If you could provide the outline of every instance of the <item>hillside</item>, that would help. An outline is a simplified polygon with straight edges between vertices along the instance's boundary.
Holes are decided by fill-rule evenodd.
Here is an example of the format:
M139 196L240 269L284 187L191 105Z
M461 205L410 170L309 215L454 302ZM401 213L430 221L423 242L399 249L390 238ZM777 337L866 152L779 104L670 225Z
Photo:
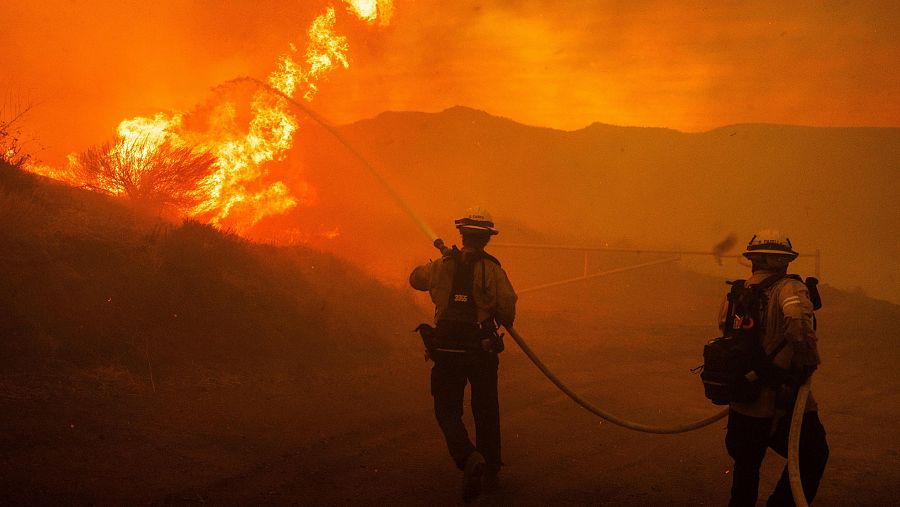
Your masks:
M301 247L277 247L255 244L195 221L174 224L131 210L126 204L82 190L69 188L3 165L0 169L0 227L5 232L0 247L0 304L4 309L0 324L2 355L7 361L57 360L72 364L97 366L114 362L146 376L148 363L156 370L183 370L188 364L221 367L303 370L325 362L357 361L387 354L398 345L394 328L382 317L398 310L416 313L410 298L374 283L368 275L332 256ZM356 309L351 314L346 309L349 303Z
M173 225L132 210L127 204L0 166L0 305L0 503L14 505L183 505L199 503L257 505L457 505L458 481L433 416L428 364L411 329L429 316L427 297L383 285L367 270L304 246L282 247L255 243L193 221ZM700 275L675 261L521 296L516 326L552 369L574 388L609 411L646 423L686 422L713 413L694 374L704 342L716 333L713 317L723 294L722 276ZM501 489L484 500L489 505L624 505L725 503L730 462L722 445L722 424L677 436L647 436L602 423L559 394L509 340L501 359L501 397L505 468ZM895 498L900 481L895 421L900 417L897 334L900 306L824 285L819 335L823 361L814 387L829 434L832 456L817 505L883 505ZM434 255L411 227L376 194L331 213L325 193L319 206L306 209L309 220L347 220L333 244L351 247L341 253L360 265L387 258L393 263ZM497 251L519 290L581 273L580 254ZM592 270L613 269L664 257L656 254L596 254L589 259ZM763 488L771 488L782 464L775 458L764 465ZM541 233L522 225L505 233L531 240ZM366 208L368 221L353 221L360 205ZM363 185L344 185L346 196L355 196Z
M371 276L329 254L302 247L278 247L255 243L191 220L173 224L142 213L123 202L64 185L0 164L0 393L0 505L75 505L89 503L149 503L180 489L244 471L287 450L302 447L320 435L344 432L373 421L345 400L370 399L408 383L411 372L394 366L397 354L421 355L410 327L426 317L409 296L376 282Z
M496 241L545 241L573 245L632 245L643 248L708 249L733 232L741 247L757 229L772 227L786 231L802 253L822 252L822 279L845 289L858 288L875 297L900 303L900 220L894 211L900 192L900 182L895 173L900 164L900 129L856 128L815 128L778 125L734 125L694 135L665 129L622 127L597 124L572 132L527 126L459 106L439 113L387 113L340 128L343 134L444 238L456 239L451 220L472 203L480 202L494 212L501 234ZM384 254L384 264L416 247L422 256L429 253L428 242L395 207L367 172L321 128L307 124L284 175L310 183L318 192L316 209L300 209L261 227L290 228L292 223L339 224L349 237L383 238L387 234L403 246ZM809 255L797 262L809 274L814 266ZM333 251L354 250L337 239ZM710 271L719 276L737 276L740 268L726 273Z

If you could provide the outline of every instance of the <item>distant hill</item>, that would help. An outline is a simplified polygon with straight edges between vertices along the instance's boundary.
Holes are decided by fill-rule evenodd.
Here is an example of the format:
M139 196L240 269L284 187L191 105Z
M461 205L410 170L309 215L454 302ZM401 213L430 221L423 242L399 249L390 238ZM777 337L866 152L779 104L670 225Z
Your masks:
M472 203L482 203L494 212L502 235L496 241L548 241L567 244L628 244L646 248L707 249L731 233L738 235L738 249L758 228L777 228L787 232L800 252L822 251L822 278L840 287L860 289L876 297L900 302L900 215L896 212L900 189L900 128L819 128L777 125L734 125L702 133L684 133L668 129L624 127L596 124L574 132L527 126L459 106L438 113L392 112L342 127L341 131L444 237L455 238L451 220ZM288 229L292 223L339 224L344 234L331 245L352 257L358 240L388 251L384 259L402 258L414 247L419 257L431 252L424 238L355 160L321 128L306 124L285 174L311 183L318 193L318 204L262 225ZM811 256L796 263L804 273L812 274ZM383 244L386 237L405 246L393 249Z
M384 287L354 267L331 256L301 247L278 247L256 244L192 220L177 225L134 211L123 202L62 185L0 163L0 308L0 356L5 367L48 361L77 366L119 364L145 373L149 362L158 373L184 371L199 366L220 369L248 369L265 372L299 372L333 363L358 362L384 356L410 337L397 338L396 329L407 327L382 317L398 310L414 317L418 312L409 296Z

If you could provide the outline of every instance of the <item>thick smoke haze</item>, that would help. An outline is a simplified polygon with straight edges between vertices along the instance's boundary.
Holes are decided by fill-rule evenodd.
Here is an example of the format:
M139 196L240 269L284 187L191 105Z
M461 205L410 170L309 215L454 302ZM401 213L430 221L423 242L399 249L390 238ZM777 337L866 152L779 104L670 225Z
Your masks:
M31 106L21 125L39 163L8 161L19 139L0 131L0 505L459 505L460 479L435 418L430 369L416 326L435 317L430 294L409 288L410 269L438 256L429 228L449 245L461 243L453 221L475 203L490 210L500 232L489 245L519 294L515 327L558 378L602 409L649 426L683 425L722 410L710 404L696 372L706 343L721 334L716 317L730 280L747 277L750 266L739 254L757 229L780 228L800 253L790 272L819 277L823 306L817 313L820 364L813 383L832 453L815 505L894 505L900 493L896 428L900 413L900 213L900 1L834 1L394 0L389 24L349 14L345 0L0 0L0 120ZM644 435L602 422L567 399L534 368L508 330L499 376L504 465L499 490L484 493L488 505L726 505L733 476L723 421L682 435ZM165 163L143 163L174 148L210 150L217 172L175 187L203 190L203 206L167 206ZM111 142L107 163L83 163L81 180L65 173L66 155ZM761 470L761 496L773 489L785 462L767 458Z
M170 110L199 111L230 90L212 88L239 75L265 77L292 42L302 48L310 22L332 5L337 9L336 31L348 37L350 66L332 71L320 84L313 106L334 123L348 123L389 110L439 111L459 103L530 125L573 130L595 122L703 130L741 121L822 126L895 126L900 124L896 61L900 61L896 8L873 3L804 3L786 8L774 4L717 3L689 9L666 3L569 2L551 7L547 2L396 2L390 24L367 25L348 13L341 2L155 2L55 1L4 5L11 24L0 36L0 66L13 70L0 78L6 96L35 105L26 120L45 148L37 157L61 165L66 155L109 140L120 120ZM618 237L647 246L672 246L670 216L697 233L682 242L692 248L709 247L733 232L743 237L761 226L780 227L831 255L825 268L838 264L845 275L835 280L843 287L881 288L874 294L895 299L894 269L869 267L871 258L890 259L897 245L871 243L877 232L860 232L862 249L834 236L811 233L840 219L852 232L855 223L882 223L881 208L863 203L890 201L896 185L889 181L897 150L889 144L853 143L824 162L812 156L830 147L782 136L767 141L759 156L738 156L743 137L708 135L703 149L674 148L677 135L616 145L608 133L596 138L613 147L540 144L537 154L515 140L527 134L516 129L484 133L508 139L508 154L485 137L472 152L482 170L494 172L501 181L472 195L442 196L443 212L429 217L436 223L477 199L528 228L556 231L556 241L592 243ZM432 191L446 171L470 169L474 161L461 157L466 140L439 137L417 146L401 132L406 126L390 124L384 146L374 146L373 133L356 140L372 156L383 150L396 160L376 160L389 173L415 171L396 182L410 198ZM295 215L317 216L308 204L331 184L343 193L320 209L345 208L347 182L360 177L354 170L325 171L328 181L305 184L317 168L331 168L346 149L332 142L315 159L301 163L303 149L294 151L279 171L301 203ZM752 175L772 179L783 198L775 200L769 191L757 205L767 211L722 217L710 200L767 186ZM832 218L806 205L793 209L788 186L796 188L803 202L842 203ZM329 236L338 229L338 220L323 218L294 236ZM686 181L709 182L705 174L720 174L745 183L702 190ZM677 187L693 196L664 214L657 212ZM592 225L595 238L565 228L573 215ZM596 176L600 193L575 185L584 170ZM394 207L375 187L367 206ZM835 254L837 249L867 252L867 261ZM494 188L511 188L515 178L518 194L497 196ZM547 199L566 208L536 210ZM315 135L304 124L299 137ZM885 177L886 184L864 184Z
M390 25L372 28L352 19L338 4L338 29L349 37L351 67L334 73L322 87L315 106L336 123L346 123L388 110L436 111L456 105L470 106L532 125L574 129L596 122L625 125L656 126L695 131L741 122L785 123L818 126L897 126L900 122L898 21L900 8L892 2L710 3L689 8L667 2L584 1L559 3L528 1L398 1ZM2 10L9 21L0 36L1 87L36 104L29 125L47 148L40 156L57 164L65 154L107 139L120 119L161 110L186 109L203 100L210 88L237 75L265 76L290 42L299 42L312 18L329 6L327 2L242 1L138 2L81 1L14 2L3 0Z

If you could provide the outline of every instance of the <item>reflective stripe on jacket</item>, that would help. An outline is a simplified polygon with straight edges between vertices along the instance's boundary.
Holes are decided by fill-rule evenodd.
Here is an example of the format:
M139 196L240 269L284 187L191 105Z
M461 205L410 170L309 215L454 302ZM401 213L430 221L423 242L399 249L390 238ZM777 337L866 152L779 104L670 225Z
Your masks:
M517 296L505 272L499 264L487 258L481 257L476 263L474 271L473 294L478 313L478 321L481 322L493 318L506 327L511 327L514 321ZM453 272L456 261L453 257L444 257L416 267L412 272L409 279L410 284L415 290L428 291L435 306L435 322L441 319L447 309L453 282Z

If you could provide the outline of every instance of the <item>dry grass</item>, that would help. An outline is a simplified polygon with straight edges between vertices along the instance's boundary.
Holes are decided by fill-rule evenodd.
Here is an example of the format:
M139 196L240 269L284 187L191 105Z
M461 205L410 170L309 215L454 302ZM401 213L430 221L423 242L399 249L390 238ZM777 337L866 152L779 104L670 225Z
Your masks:
M390 324L383 317L399 308L413 306L407 297L381 286L354 268L331 257L299 247L287 249L254 244L234 235L195 221L173 224L135 211L116 200L51 182L4 164L0 169L0 229L5 230L0 243L0 304L6 309L0 317L0 330L6 338L0 345L5 366L31 364L35 361L60 361L80 368L121 367L143 378L173 375L195 364L255 371L302 370L317 364L385 354L389 350ZM345 310L349 304L366 310L351 314Z

